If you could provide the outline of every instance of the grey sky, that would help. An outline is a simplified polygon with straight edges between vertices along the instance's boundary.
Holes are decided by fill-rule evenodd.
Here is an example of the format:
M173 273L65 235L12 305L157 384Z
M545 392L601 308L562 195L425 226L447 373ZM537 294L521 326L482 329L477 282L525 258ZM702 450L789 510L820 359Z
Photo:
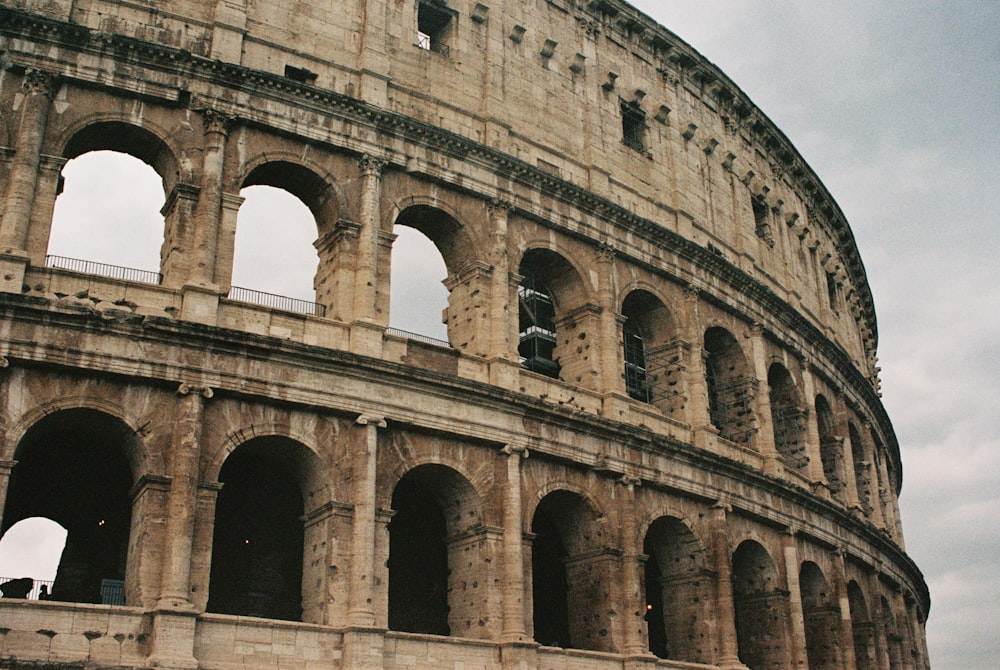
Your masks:
M994 670L1000 658L1000 424L1000 282L996 279L1000 246L1000 185L997 175L1000 152L1000 2L964 0L928 1L632 0L635 4L714 61L786 134L831 191L852 225L877 305L884 399L902 445L904 472L903 521L908 550L928 577L933 605L927 630L934 670ZM102 177L95 186L82 186L80 201L67 200L74 180L67 172L67 197L60 200L80 225L62 231L53 239L52 253L152 269L157 266L158 247L140 253L108 240L127 240L142 224L135 216L138 200L162 202L162 191L154 174L151 196L143 194L140 180L125 190L109 166L85 171ZM233 283L298 297L308 297L315 256L294 257L293 271L269 272L266 257L284 254L281 244L302 249L293 219L260 204L258 217L267 223L281 217L286 233L255 252L241 252ZM118 187L113 199L124 200L132 215L115 234L91 235L85 216L114 227L117 215L98 212L88 203L101 183ZM400 313L409 305L429 313L416 296L393 292L393 325L441 337L437 307L423 323ZM421 268L436 282L445 270L420 261ZM393 286L424 291L413 279ZM155 204L149 226L163 226ZM242 230L254 224L241 213ZM127 177L141 171L125 166Z
M901 442L904 474L902 509L907 549L927 576L933 602L927 631L934 670L994 670L1000 661L1000 372L1000 183L1000 3L984 0L939 2L668 0L633 0L633 4L658 20L724 70L785 133L831 191L850 221L872 286L878 319L884 400Z

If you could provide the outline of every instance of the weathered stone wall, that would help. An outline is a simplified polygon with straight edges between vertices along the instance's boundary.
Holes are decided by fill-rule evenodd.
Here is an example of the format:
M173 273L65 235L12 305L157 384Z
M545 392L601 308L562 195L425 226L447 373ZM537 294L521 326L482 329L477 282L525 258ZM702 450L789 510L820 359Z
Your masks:
M73 494L59 441L89 449L64 427L111 428L104 446L128 476L129 494L108 503L129 522L106 577L124 582L126 606L82 602L57 575L64 602L1 602L0 663L155 667L423 668L805 667L928 668L923 626L930 603L921 574L905 554L897 504L901 478L898 445L878 394L875 321L863 267L840 210L785 138L733 83L675 36L620 2L383 2L220 3L0 2L0 501L5 529L30 512L85 532L73 511L99 493ZM160 280L155 284L45 267L52 213L64 161L99 148L132 154L155 168L166 192ZM307 204L317 224L316 304L308 315L250 304L229 297L241 188L259 183L284 188ZM394 224L417 228L435 243L448 269L448 348L387 333ZM543 282L553 304L553 375L521 366L519 300L526 274ZM623 334L633 324L645 349L642 389L628 385ZM17 483L29 467L49 469L55 484L48 498ZM295 513L266 528L270 506ZM795 428L794 454L778 434ZM416 45L421 21L429 43Z

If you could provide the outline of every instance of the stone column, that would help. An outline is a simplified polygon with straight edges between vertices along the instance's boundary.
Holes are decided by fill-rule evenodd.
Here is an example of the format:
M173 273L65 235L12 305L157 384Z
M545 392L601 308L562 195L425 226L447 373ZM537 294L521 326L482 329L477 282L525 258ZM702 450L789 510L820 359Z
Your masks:
M39 169L36 184L36 193L28 228L29 232L25 244L25 250L33 265L43 266L47 253L55 202L60 192L59 185L62 170L68 161L60 156L40 155Z
M623 568L621 571L622 593L627 601L623 605L625 617L623 623L624 627L623 653L627 656L648 655L648 645L645 634L645 594L642 588L643 581L641 551L637 535L636 502L635 488L641 485L641 479L625 475L618 481L625 489L624 504L619 508L622 514L621 523L621 538Z
M11 166L2 219L0 223L0 253L23 255L26 248L30 218L35 197L42 149L53 92L54 78L48 73L33 69L26 72L19 95L21 111L20 122L16 134L16 150Z
M0 460L0 515L5 510L6 498L12 471L17 462L13 460Z
M840 615L840 647L842 658L842 669L847 670L857 670L856 660L857 656L854 641L854 628L847 588L846 570L843 551L837 550L831 553L831 584L834 596L839 603Z
M354 321L376 322L377 258L381 220L380 206L381 190L381 175L387 161L365 154L359 161L362 180L359 218L361 227L357 251L357 267L355 277L353 316Z
M853 444L850 437L850 424L847 407L842 397L837 396L834 401L835 418L838 432L842 438L841 459L840 466L842 479L844 483L844 500L848 507L860 509L861 505L859 499L853 454Z
M712 565L715 575L715 608L717 623L719 656L718 665L722 670L747 670L739 658L734 599L732 584L731 554L728 535L727 520L728 506L719 502L712 508L709 519Z
M503 623L501 641L505 643L519 643L528 641L525 623L526 615L524 597L526 588L524 570L523 530L521 487L521 460L528 458L528 451L524 446L507 445L500 452L506 456L507 479L503 491L504 532L503 537L503 579L501 596L502 600Z
M187 384L181 384L177 392L180 397L178 415L175 419L169 465L170 487L167 502L167 513L165 533L166 542L159 598L157 602L157 608L186 610L192 608L190 586L192 549L197 503L199 475L200 447L203 425L204 401L213 397L212 388L193 388Z
M492 266L489 318L491 337L488 350L488 358L509 361L517 361L517 328L518 314L516 301L511 304L510 277L510 269L507 234L507 225L510 212L513 208L513 204L503 200L492 200L487 206L490 221L491 235L490 262ZM510 325L512 321L514 325L513 340Z
M350 545L350 573L347 622L352 627L374 627L376 623L374 596L376 509L376 477L378 429L387 427L383 417L361 416L355 422L363 433L363 440L353 448L352 475L354 485L352 493L354 508Z
M816 420L815 404L816 398L815 386L811 372L804 362L801 369L806 407L806 450L809 460L807 471L809 479L812 483L814 490L822 488L829 497L829 489L826 484L821 455L820 440L818 427Z
M871 509L871 521L878 529L885 529L885 522L880 497L880 480L877 468L878 457L875 444L871 436L871 427L869 421L864 421L861 428L861 437L864 447L864 451L867 456L867 469L869 482L868 486L869 502Z
M685 290L684 301L683 328L685 332L685 339L692 344L687 351L688 359L685 363L685 380L688 394L687 409L687 420L693 430L710 425L707 383L705 373L704 348L704 339L699 312L700 293L697 289L689 288Z
M758 429L753 439L757 450L763 458L765 471L771 474L776 474L778 470L770 397L770 388L767 383L768 377L768 369L766 355L766 349L762 325L754 322L750 332L751 351L754 374L761 384L761 390L757 393L754 411L756 415Z
M229 129L233 122L232 118L210 109L202 112L204 127L204 154L201 192L196 212L193 256L191 270L189 274L189 283L201 286L214 286L215 265L222 209L222 186L226 147Z
M598 341L599 375L597 390L603 393L615 393L624 394L626 390L623 379L624 359L621 330L622 324L616 299L615 280L615 268L616 248L607 244L600 244L596 250L596 264L598 279L598 298L600 310L599 335Z
M795 668L808 668L807 640L805 630L805 624L801 590L799 579L799 561L794 531L790 531L782 536L782 544L785 576L789 594L790 625L791 631L790 648L790 657Z

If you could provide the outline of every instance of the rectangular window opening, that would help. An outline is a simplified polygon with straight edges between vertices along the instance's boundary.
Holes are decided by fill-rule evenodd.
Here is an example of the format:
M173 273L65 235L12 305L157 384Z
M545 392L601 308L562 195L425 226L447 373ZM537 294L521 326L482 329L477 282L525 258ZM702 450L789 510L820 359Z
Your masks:
M417 44L418 48L448 56L451 49L447 43L452 29L453 21L453 12L444 7L437 6L426 2L421 2L418 7Z
M629 147L641 153L645 151L645 146L644 139L646 127L645 114L637 105L623 101L621 105L623 136L623 143Z

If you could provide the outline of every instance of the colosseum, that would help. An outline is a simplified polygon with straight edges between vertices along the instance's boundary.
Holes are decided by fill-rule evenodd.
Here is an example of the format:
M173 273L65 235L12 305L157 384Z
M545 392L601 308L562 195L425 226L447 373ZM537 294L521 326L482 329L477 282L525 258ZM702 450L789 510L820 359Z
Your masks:
M778 127L727 76L681 39L622 0L298 0L0 0L0 504L3 533L25 519L48 518L68 532L51 593L0 600L0 667L19 669L146 668L221 670L449 669L458 670L929 669L924 626L930 603L924 578L904 549L897 499L903 481L898 442L880 398L872 295L852 232L835 200ZM50 231L67 161L96 150L129 154L156 170L164 192L159 267L134 269L52 254ZM314 300L294 300L231 286L243 188L281 188L305 204L315 222ZM389 328L392 251L401 225L430 240L447 269L446 342Z

